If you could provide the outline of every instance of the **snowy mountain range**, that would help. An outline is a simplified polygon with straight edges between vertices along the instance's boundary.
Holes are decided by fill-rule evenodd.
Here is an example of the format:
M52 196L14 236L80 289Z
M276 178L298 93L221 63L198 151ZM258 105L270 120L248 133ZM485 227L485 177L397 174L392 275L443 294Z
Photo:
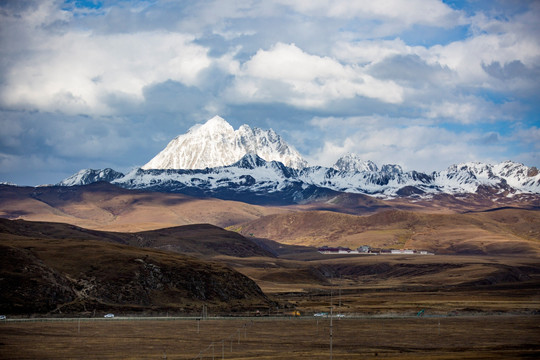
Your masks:
M191 128L188 133L177 137L161 152L147 164L126 174L119 173L111 169L97 170L83 170L63 180L59 185L67 186L82 185L100 181L105 181L127 188L182 193L195 196L229 199L261 204L288 204L303 203L345 192L371 195L382 198L409 197L425 198L438 194L471 194L483 190L492 195L507 197L525 193L540 194L540 173L536 168L509 161L493 165L481 163L465 163L451 166L444 171L428 173L413 171L406 172L398 165L385 164L379 167L371 161L364 161L356 154L348 154L339 159L333 167L307 166L307 162L273 130L252 129L245 124L236 131L222 118L214 117L205 124Z

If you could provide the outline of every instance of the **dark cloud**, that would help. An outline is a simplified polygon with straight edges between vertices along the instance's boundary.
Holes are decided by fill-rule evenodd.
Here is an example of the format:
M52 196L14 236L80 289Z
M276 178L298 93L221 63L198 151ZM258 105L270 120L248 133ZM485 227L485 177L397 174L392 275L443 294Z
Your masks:
M38 8L39 2L35 0L27 0L13 1L5 0L0 2L0 6L3 14L9 14L14 17L21 17L23 12Z
M540 66L536 66L532 68L527 68L522 62L518 60L514 60L506 64L501 65L499 61L493 62L488 65L482 64L483 69L490 75L496 78L503 80L513 79L517 78L540 79Z
M146 87L144 90L144 103L140 108L149 113L157 112L166 113L187 114L195 112L199 110L212 99L212 96L196 87L192 86L187 86L181 83L170 80L165 82Z
M157 149L151 136L156 132L149 131L152 125L145 122L136 123L133 118L74 116L50 113L19 111L1 111L0 116L0 125L4 130L0 136L0 179L26 185L57 182L59 177L69 175L85 167L93 168L112 167L121 170L140 164L154 155ZM57 178L42 178L42 174L52 174L57 172Z
M477 140L480 145L496 145L500 143L501 139L499 134L494 132L489 133L485 134L482 137Z
M398 55L387 58L369 68L369 73L377 78L393 80L399 83L404 83L412 87L424 87L429 84L438 87L445 79L452 76L450 69L437 64L430 65L418 55L411 54L409 55Z

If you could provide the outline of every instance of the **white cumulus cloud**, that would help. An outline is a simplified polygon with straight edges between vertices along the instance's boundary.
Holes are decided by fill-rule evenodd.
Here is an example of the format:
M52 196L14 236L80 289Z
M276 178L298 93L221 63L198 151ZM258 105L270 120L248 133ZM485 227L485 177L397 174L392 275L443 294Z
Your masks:
M109 103L111 97L128 101L142 101L144 87L171 79L187 85L196 85L199 73L211 65L207 48L194 43L193 35L160 30L129 33L101 33L81 29L68 31L60 26L59 30L51 30L55 25L72 20L69 14L52 6L50 1L39 6L31 8L19 15L3 15L4 27L10 34L4 35L11 46L2 47L1 54L11 61L4 63L2 84L0 90L0 101L5 106L16 108L28 107L40 110L70 113L85 113L104 114L112 112Z
M210 65L206 49L193 43L190 36L174 33L150 32L146 33L106 35L93 35L89 33L73 33L51 38L33 50L33 55L23 59L7 71L5 83L2 90L2 102L9 106L31 105L42 110L72 112L108 113L107 96L112 95L139 101L143 98L143 87L171 79L189 85L196 85L198 73Z
M300 12L311 15L322 16L327 16L341 18L379 18L392 20L406 25L417 24L432 24L438 26L453 26L462 16L459 11L454 10L442 2L435 0L391 0L381 1L359 0L354 1L346 0L278 0L279 2L290 6Z
M392 81L387 80L383 81L367 74L362 67L354 65L345 65L332 58L309 54L305 52L294 44L278 43L268 50L260 50L239 68L231 95L241 101L282 102L301 107L321 107L334 100L347 99L361 96L389 103L399 103L403 100L402 88Z

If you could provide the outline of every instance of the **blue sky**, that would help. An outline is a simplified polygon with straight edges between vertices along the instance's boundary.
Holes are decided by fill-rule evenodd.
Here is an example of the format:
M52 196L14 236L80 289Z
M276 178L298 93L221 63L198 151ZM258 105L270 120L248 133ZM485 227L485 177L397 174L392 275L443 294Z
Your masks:
M56 182L81 169L111 167L122 172L144 164L176 136L218 114L237 128L243 124L277 131L313 165L330 166L348 151L379 164L397 163L407 170L436 171L457 163L475 161L494 163L509 159L540 168L540 3L536 1L479 1L395 0L382 1L306 0L127 1L27 0L0 2L0 180L28 186Z

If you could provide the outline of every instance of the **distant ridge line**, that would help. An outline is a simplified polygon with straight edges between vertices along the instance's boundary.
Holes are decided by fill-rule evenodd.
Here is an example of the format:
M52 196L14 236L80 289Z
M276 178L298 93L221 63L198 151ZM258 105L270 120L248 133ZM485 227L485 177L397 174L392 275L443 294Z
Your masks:
M487 209L483 210L468 210L461 212L462 214L475 213L482 213L493 212L503 210L521 210L532 211L536 211L540 210L540 206L530 205L531 206L526 205L519 207L511 206L507 206L492 208Z

